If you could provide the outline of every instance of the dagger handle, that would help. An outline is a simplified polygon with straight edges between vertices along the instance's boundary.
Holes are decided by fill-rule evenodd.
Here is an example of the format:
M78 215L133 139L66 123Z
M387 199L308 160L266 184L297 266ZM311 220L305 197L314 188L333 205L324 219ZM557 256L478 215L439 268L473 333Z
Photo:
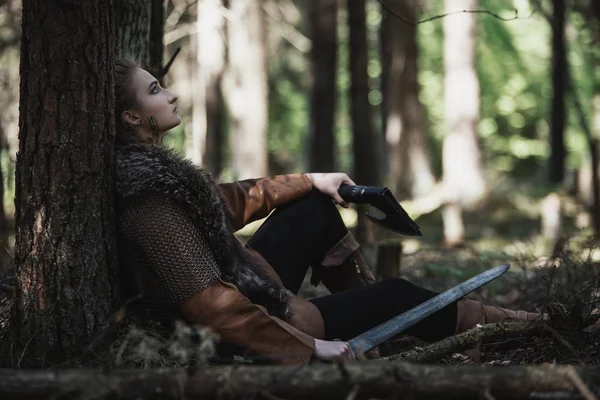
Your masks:
M380 195L385 188L372 186L352 185L342 185L338 190L338 192L345 201L354 203L359 204L365 204L370 202L374 198Z

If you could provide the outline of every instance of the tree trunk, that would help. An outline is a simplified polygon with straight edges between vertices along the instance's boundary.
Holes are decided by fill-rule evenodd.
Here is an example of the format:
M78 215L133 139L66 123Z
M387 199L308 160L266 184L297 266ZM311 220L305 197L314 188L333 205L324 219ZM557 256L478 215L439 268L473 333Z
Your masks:
M382 19L380 33L382 69L383 121L388 157L388 172L387 183L399 197L424 195L434 186L435 180L427 147L427 130L425 124L423 106L419 99L417 26L405 23L381 6ZM402 0L396 3L396 10L408 19L415 20L418 12L418 3L413 0Z
M336 100L337 36L337 22L338 0L309 1L310 35L312 46L310 56L312 76L310 106L311 114L309 138L310 142L309 155L309 163L310 171L317 172L333 172L336 166L335 159L334 123Z
M144 370L84 370L34 371L0 370L0 397L7 400L18 399L36 400L49 398L130 400L141 399L213 399L217 398L238 399L324 399L333 400L382 398L405 399L523 399L582 398L582 392L587 399L600 389L600 368L593 366L505 366L501 367L420 365L398 362L373 361L347 364L320 364L302 367L294 366L212 366L191 371L182 369Z
M268 112L266 57L264 24L264 17L262 8L263 0L230 0L230 18L228 26L229 52L229 68L224 84L226 88L226 99L228 103L231 120L231 146L233 161L233 168L235 179L242 179L267 175L268 166L267 151L267 134Z
M594 96L593 102L594 108L593 127L590 129L589 140L590 155L592 167L591 179L592 197L592 206L590 207L596 239L600 239L600 180L599 176L600 174L599 167L600 169L599 152L600 120L600 92L599 94L600 88L597 88L597 92Z
M347 4L348 12L348 21L350 33L350 61L351 83L350 88L351 110L351 116L353 135L353 150L354 166L352 179L360 185L375 185L379 184L377 154L377 140L372 125L372 110L368 99L369 91L369 86L367 70L368 54L366 31L366 17L365 0L348 0ZM363 212L359 212L358 224L356 231L357 240L361 243L373 244L375 240L373 230Z
M148 60L148 67L150 72L156 76L162 85L164 84L164 76L158 76L163 66L164 42L163 44L165 15L164 8L164 0L152 0L151 8L149 37Z
M14 338L15 354L21 357L20 366L49 366L73 357L107 322L116 304L116 261L112 188L114 128L113 69L113 16L111 0L80 0L66 8L64 2L41 0L25 0L23 4L23 35L21 45L20 120L20 142L16 175L16 231L15 260L17 277L16 288L16 312Z
M0 168L0 277L4 275L9 269L10 263L9 234L8 222L5 211L4 204L4 180L1 166ZM0 122L0 156L7 149L4 129ZM2 157L0 157L0 165L2 164L1 161Z
M133 57L143 67L149 69L150 63L150 49L151 27L153 0L114 0L115 22L117 37L116 36L115 57L120 58L127 56Z
M443 212L445 243L450 246L458 244L464 239L464 226L462 220L462 206L474 204L485 195L485 186L476 134L476 129L479 117L479 85L475 63L475 15L470 13L447 16L443 21L444 33L445 102L445 116L447 131L443 146L443 178L445 202L447 203ZM476 9L477 0L445 0L446 13L466 9Z
M378 280L382 280L401 277L401 262L403 249L402 241L398 240L395 241L389 240L378 243L376 270Z
M564 175L566 152L564 141L564 132L566 116L565 99L567 88L567 82L566 75L567 63L564 34L565 24L565 0L553 0L552 33L552 79L553 91L551 107L550 126L551 147L550 164L550 181L553 183L562 183Z
M221 0L207 0L198 2L197 9L196 64L194 92L192 136L188 149L190 158L195 162L201 165L216 176L220 174L223 168L223 146L223 99L221 86L225 65L226 52L225 41L225 17L222 10L223 5ZM210 57L205 56L210 53Z
M116 39L115 54L117 58L129 56L133 58L144 68L156 77L163 84L163 77L161 73L163 65L163 58L164 46L163 42L164 30L164 0L114 0L115 23L117 35Z

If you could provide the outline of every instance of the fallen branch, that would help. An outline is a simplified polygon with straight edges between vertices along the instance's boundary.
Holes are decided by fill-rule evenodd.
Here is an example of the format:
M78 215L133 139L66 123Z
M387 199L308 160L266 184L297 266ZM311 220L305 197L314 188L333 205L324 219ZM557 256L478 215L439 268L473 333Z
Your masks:
M573 385L578 389L585 400L598 400L597 398L590 390L581 380L581 379L575 370L571 367L567 369L567 374L568 378L572 381Z
M391 361L398 360L402 360L422 363L435 361L452 354L460 352L472 348L480 341L489 341L501 338L511 338L543 334L546 324L541 322L534 322L518 321L516 322L504 322L485 325L471 329L467 331L457 335L449 337L425 347L421 350L412 350L393 355L386 358Z
M206 367L202 370L188 371L182 369L164 370L70 370L48 371L0 370L0 399L26 399L30 400L51 398L124 400L142 398L181 399L234 399L243 398L326 399L331 400L351 398L357 399L374 398L410 398L477 399L482 398L509 399L576 398L583 389L588 396L600 391L600 367L543 366L519 366L495 367L463 366L459 367L418 365L401 362L368 361L342 365L322 364L298 367L254 366L232 366ZM578 377L575 384L572 376Z

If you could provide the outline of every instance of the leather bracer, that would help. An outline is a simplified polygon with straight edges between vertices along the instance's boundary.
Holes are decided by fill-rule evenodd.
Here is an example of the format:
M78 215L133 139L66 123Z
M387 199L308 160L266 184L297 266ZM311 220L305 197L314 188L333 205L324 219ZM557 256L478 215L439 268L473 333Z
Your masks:
M218 187L230 213L234 230L238 230L253 221L266 217L275 208L297 199L309 193L312 189L312 183L306 174L289 174L257 179L243 180L231 183L219 184Z

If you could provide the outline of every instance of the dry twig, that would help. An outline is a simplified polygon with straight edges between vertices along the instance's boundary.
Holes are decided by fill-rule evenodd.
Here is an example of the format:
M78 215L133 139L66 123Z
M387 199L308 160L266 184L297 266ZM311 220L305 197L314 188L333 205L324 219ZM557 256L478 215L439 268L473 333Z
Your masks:
M532 17L536 10L533 10L529 16L521 19L518 15L518 10L515 9L515 16L512 18L504 18L495 13L488 10L461 10L442 14L420 20L416 21L413 21L406 18L394 11L387 5L385 0L376 0L381 4L384 9L402 21L408 24L413 25L417 25L423 23L428 22L446 17L451 15L463 13L481 14L485 14L493 16L493 17L506 22L515 20L528 19Z
M579 375L571 365L566 371L567 376L574 386L578 389L585 400L598 400L597 398L584 383Z

